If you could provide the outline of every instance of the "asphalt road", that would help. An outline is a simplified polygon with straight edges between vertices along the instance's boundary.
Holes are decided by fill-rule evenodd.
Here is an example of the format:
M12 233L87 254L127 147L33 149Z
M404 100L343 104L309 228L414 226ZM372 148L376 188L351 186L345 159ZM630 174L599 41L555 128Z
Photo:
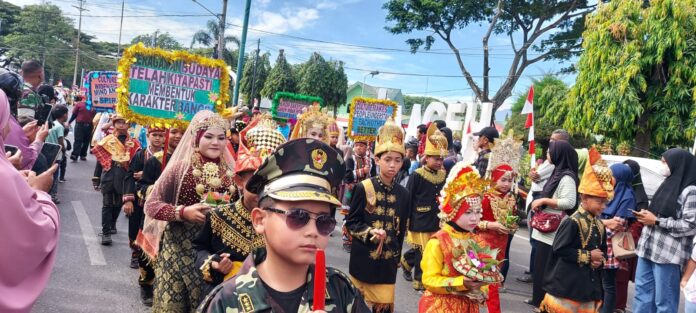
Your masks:
M149 309L141 304L139 298L139 288L137 284L138 270L129 268L130 254L127 235L127 218L121 214L117 222L118 234L112 236L114 241L112 246L99 246L97 234L101 231L101 194L93 190L90 179L96 162L93 156L89 156L87 162L68 163L67 182L59 184L59 190L61 221L61 236L58 247L58 255L49 284L35 305L33 312L149 312ZM531 285L517 282L514 278L520 276L527 267L530 248L526 230L522 229L515 235L511 250L511 266L506 286L507 292L500 295L503 312L531 312L531 307L521 302L531 296ZM397 281L396 296L396 312L416 313L420 294L412 289L409 283L399 277ZM327 261L329 265L347 273L349 256L341 248L340 232L335 232L327 251ZM632 296L632 284L629 293L629 300ZM487 311L482 307L482 312Z

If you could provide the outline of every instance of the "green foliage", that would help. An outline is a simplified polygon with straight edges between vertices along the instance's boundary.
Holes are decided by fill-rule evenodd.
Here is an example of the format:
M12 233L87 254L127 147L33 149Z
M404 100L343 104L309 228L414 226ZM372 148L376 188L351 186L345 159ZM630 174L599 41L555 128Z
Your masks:
M420 0L389 0L384 3L383 7L387 12L386 21L393 23L385 28L393 34L408 34L417 38L408 38L406 42L414 53L421 49L430 50L438 38L446 43L454 55L463 76L476 97L484 102L494 103L493 114L510 95L517 82L527 67L537 62L548 60L567 60L580 53L581 34L584 28L584 20L586 15L594 10L595 5L586 0L532 1L518 0L446 1ZM510 38L511 52L514 56L506 72L510 74L500 85L494 95L490 97L488 42L492 34L504 35ZM482 39L482 63L484 67L481 78L475 78L465 64L454 38L464 38L470 45L471 37L456 33L469 27L478 25L487 30Z
M254 68L256 60L255 56L249 56L246 58L250 61L245 63L242 79L240 83L240 90L243 95L243 98L246 104L252 105L253 103L252 99L257 99L260 104L261 95L261 91L266 81L271 69L270 64L270 54L266 53L258 57L258 64L256 67L256 74L254 77Z
M696 114L696 32L696 0L654 0L645 7L642 0L625 0L602 4L597 12L588 18L586 31L583 36L585 50L578 63L579 74L565 101L557 103L549 109L554 115L554 121L561 122L570 131L587 135L600 134L617 141L635 142L636 149L635 154L645 155L639 151L649 151L651 143L661 146L687 146L696 133L692 121Z
M347 78L343 69L342 62L330 61L326 61L320 54L315 52L306 63L301 66L299 70L299 78L297 86L298 93L321 97L328 107L334 107L346 102Z
M296 92L296 82L292 67L290 65L287 61L282 50L281 49L273 67L270 72L261 92L262 97L273 98L277 92L283 91L292 93Z
M0 18L2 18L2 30L0 34L0 54L4 59L3 66L13 65L18 66L25 60L34 59L43 61L47 79L55 81L61 80L65 83L72 81L75 61L75 49L74 45L77 31L74 25L74 21L64 16L60 9L56 6L51 4L39 5L28 5L21 8L5 2L0 2ZM96 70L116 70L116 44L100 42L94 42L94 37L83 33L80 42L80 63L78 68L83 68L87 71Z
M179 50L183 49L183 46L167 32L163 33L157 31L152 34L144 34L134 37L131 41L132 44L136 44L141 41L146 47L154 47L161 48L167 50Z
M446 103L438 99L431 97L418 96L404 95L404 109L403 114L406 115L410 115L414 104L418 103L419 104L426 105L433 102L441 102L446 104Z

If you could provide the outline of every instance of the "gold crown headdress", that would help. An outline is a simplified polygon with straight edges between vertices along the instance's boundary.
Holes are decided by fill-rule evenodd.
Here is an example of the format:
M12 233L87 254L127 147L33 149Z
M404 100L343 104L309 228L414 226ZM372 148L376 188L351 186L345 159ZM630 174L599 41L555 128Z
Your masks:
M317 128L322 129L325 135L327 134L327 128L331 119L327 113L321 109L319 103L315 103L305 108L302 113L297 116L297 122L289 139L305 138L307 131L313 128ZM328 136L324 136L326 141L328 141Z
M220 116L220 115L210 111L210 115L199 120L195 120L191 123L190 127L191 131L194 135L199 131L203 129L208 129L217 128L222 130L227 131L230 126L229 122Z
M441 191L439 199L441 211L439 215L442 221L451 221L458 215L460 210L464 207L463 203L465 200L467 205L465 209L481 207L481 199L480 197L488 185L489 181L480 177L478 170L464 162L458 162L451 170Z
M427 156L436 156L443 157L447 156L448 152L448 143L447 139L442 132L440 132L435 123L433 122L427 130L426 137L427 138L424 153Z
M260 157L264 158L274 152L277 147L286 141L284 136L277 129L277 123L273 120L272 116L267 113L259 115L255 118L257 120L254 126L244 134L244 138L251 153L256 153L257 151Z
M491 154L486 175L487 178L491 178L495 176L500 176L493 173L496 169L505 171L504 175L510 175L519 173L519 169L521 156L521 146L523 144L519 141L514 139L512 130L510 130L507 136L496 140L494 145L491 150Z
M402 127L396 124L392 117L389 117L386 122L383 126L379 128L377 137L376 142L375 151L375 155L379 155L385 152L396 152L405 155L404 140L404 133Z

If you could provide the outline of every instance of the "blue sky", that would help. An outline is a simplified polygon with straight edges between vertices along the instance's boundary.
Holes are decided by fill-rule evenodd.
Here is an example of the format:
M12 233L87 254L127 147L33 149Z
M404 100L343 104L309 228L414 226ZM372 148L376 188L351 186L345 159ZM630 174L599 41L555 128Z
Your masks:
M284 49L291 63L303 62L316 50L328 59L339 59L346 63L348 77L350 82L361 81L371 69L384 72L444 75L461 75L455 57L442 41L438 40L433 47L434 53L409 54L405 39L424 34L393 35L384 29L386 12L381 8L384 1L370 0L252 0L250 30L248 34L247 51L255 49L257 39L261 39L261 51L271 53L271 59L275 60L279 49ZM400 88L405 94L434 96L448 102L467 101L472 95L464 78L418 77L383 73L374 77L367 76L366 83L383 87ZM186 46L190 45L192 35L198 30L204 28L206 21L214 17L184 17L162 16L157 18L131 17L124 18L123 42L128 42L137 35L158 30L169 33ZM118 42L120 17L91 17L87 15L113 16L120 15L121 0L87 0L84 7L89 10L83 20L83 32L94 35L101 40ZM191 0L126 0L125 15L210 14ZM482 75L482 61L481 38L486 29L478 26L472 26L457 32L454 42L462 52L465 64L473 76ZM491 97L503 81L512 58L511 46L508 38L503 36L491 38L491 76L500 76L491 78ZM532 78L537 78L546 73L554 73L564 66L553 61L531 65L519 81L514 93L524 93ZM245 0L230 0L228 6L228 23L241 26ZM55 0L48 1L61 7L66 14L77 15L78 10L71 6L79 4L77 0ZM221 11L222 0L199 0L202 4L214 12ZM8 0L19 5L42 3L41 0ZM382 48L399 49L404 51L349 47L342 44L349 44ZM227 31L238 36L242 33L240 27L229 27ZM315 39L331 43L320 43L292 37ZM564 76L564 80L571 83L573 76Z

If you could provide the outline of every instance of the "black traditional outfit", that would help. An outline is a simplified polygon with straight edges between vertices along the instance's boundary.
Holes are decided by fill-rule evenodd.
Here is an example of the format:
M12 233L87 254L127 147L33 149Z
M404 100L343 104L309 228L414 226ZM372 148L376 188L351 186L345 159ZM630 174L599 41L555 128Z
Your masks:
M201 272L204 282L202 296L204 296L227 278L234 276L239 270L245 259L250 255L253 250L264 246L264 239L253 228L251 220L251 208L245 208L244 199L241 198L232 205L222 206L212 211L207 215L205 224L193 242L193 247L196 251L196 266ZM271 155L279 145L285 142L285 137L277 130L277 126L270 115L259 115L245 129L240 132L240 143L234 170L236 176L259 168L266 156ZM212 268L212 262L220 262L222 254L230 254L229 258L233 263L233 269L226 275ZM246 186L237 186L239 192Z
M116 229L115 225L123 203L123 196L126 191L125 179L128 173L129 163L137 151L140 150L140 143L135 139L131 138L126 134L122 135L110 134L97 143L97 145L91 150L97 159L97 162L92 180L95 188L100 188L103 197L102 216L102 239L101 243L105 245L111 245L111 240L110 235L116 233ZM117 115L112 118L112 121L122 120L126 120Z
M421 278L422 274L421 263L424 247L433 234L440 229L439 207L438 198L445 182L447 174L444 169L432 170L427 165L417 169L409 179L406 188L411 199L409 230L406 240L412 248L404 254L402 264L405 272L410 272L412 268L414 273L413 282L413 288L419 290L423 289ZM424 152L426 156L444 157L447 153L447 139L437 128L435 124L431 124L427 132L426 146Z
M570 218L564 219L560 225L553 242L553 252L544 279L544 287L546 294L540 306L541 310L548 313L597 313L603 300L602 271L607 249L606 233L602 221L581 206ZM578 189L579 193L589 196L604 198L611 200L614 194L612 173L597 150L593 148L589 151L589 164L585 168L583 178ZM593 268L591 257L591 251L599 248L603 253L602 264Z
M379 176L362 181L355 186L350 204L350 212L347 217L345 225L352 237L349 272L355 285L363 294L368 304L372 306L373 312L392 312L394 308L394 296L396 276L409 215L410 199L407 190L395 181L390 185L384 184ZM387 152L397 152L404 155L403 138L403 130L390 119L379 131L375 155L380 155ZM373 238L369 232L374 229L386 231L386 239L382 241Z

